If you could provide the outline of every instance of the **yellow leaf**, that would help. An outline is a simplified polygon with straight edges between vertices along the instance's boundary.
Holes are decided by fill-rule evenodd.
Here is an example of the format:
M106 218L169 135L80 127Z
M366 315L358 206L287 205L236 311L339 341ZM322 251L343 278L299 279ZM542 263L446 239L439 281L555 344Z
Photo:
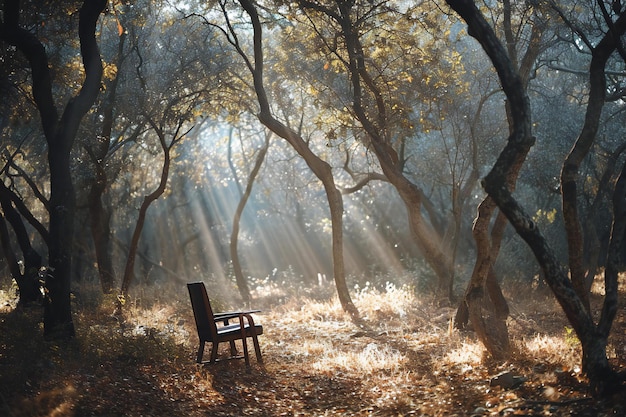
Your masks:
M121 37L123 35L124 31L124 29L121 24L119 20L117 20L118 35Z

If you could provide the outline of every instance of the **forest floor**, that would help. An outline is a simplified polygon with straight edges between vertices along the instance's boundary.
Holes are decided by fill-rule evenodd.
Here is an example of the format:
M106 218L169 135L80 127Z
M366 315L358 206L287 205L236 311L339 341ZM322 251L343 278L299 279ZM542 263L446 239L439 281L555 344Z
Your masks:
M335 297L283 295L276 288L257 294L256 305L264 310L256 316L266 329L260 340L265 365L257 365L252 353L252 371L247 374L243 361L225 361L208 366L194 364L197 342L194 321L184 284L176 288L176 296L155 289L151 296L148 289L126 306L127 318L123 325L109 316L112 302L77 293L74 308L77 337L69 343L61 344L41 341L41 308L12 309L9 302L0 311L0 416L444 416L581 416L626 415L626 394L599 402L591 399L580 371L579 346L556 302L548 295L516 287L508 324L513 347L512 358L503 364L490 360L472 333L455 330L450 324L455 309L438 305L434 300L417 297L411 289L389 285L378 290L366 288L355 293L354 300L370 329L357 328L342 311ZM623 292L608 351L614 368L626 370L626 305ZM493 377L508 371L517 383L513 388L493 385Z

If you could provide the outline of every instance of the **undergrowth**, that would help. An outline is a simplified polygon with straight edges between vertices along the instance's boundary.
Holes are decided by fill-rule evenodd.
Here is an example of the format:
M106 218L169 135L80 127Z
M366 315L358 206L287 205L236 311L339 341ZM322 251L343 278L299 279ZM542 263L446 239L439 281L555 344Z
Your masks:
M260 340L265 363L247 374L238 362L226 362L205 368L194 363L198 339L185 285L136 288L126 302L124 320L111 316L115 296L102 296L97 287L79 286L73 299L77 337L63 344L42 341L41 307L14 310L10 303L0 300L5 309L0 314L0 416L54 416L267 415L409 415L446 416L496 413L502 415L504 409L520 411L534 400L535 415L571 415L572 408L553 401L586 399L578 344L568 336L565 319L555 303L548 298L519 296L511 302L510 332L514 349L512 357L504 363L493 362L471 332L457 331L452 325L455 308L441 305L436 299L418 294L411 285L379 281L373 284L363 283L353 291L353 301L368 324L368 330L354 325L332 292L332 284L320 282L324 287L303 290L282 288L274 284L254 289L254 308L261 308L258 319L266 329ZM489 385L490 377L506 371L523 376L526 382L514 391L500 390ZM613 337L610 349L613 366L623 369L624 337ZM235 302L215 295L216 310L232 310L241 307ZM616 331L623 328L625 320L622 313L616 320ZM597 411L601 406L585 404L581 409ZM552 400L552 411L544 404Z

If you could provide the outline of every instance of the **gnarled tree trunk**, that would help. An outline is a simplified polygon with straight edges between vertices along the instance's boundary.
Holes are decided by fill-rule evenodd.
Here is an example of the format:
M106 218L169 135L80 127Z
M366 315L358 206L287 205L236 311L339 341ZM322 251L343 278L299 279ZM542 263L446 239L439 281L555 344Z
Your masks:
M95 35L97 21L106 4L105 0L85 1L80 9L78 34L85 73L85 78L80 92L68 102L60 118L52 96L52 79L44 46L34 34L19 26L20 5L18 0L7 0L4 4L4 16L1 29L1 36L24 54L28 60L32 71L33 88L33 96L41 117L44 134L48 144L48 162L50 170L49 229L49 251L48 274L45 282L44 337L66 339L74 336L75 332L71 313L70 292L72 248L74 225L75 198L70 167L70 153L82 118L94 102L98 94L103 70L98 46Z
M581 342L583 357L583 368L595 393L601 395L612 392L621 381L616 372L610 368L606 354L606 344L617 309L617 256L626 224L626 164L614 192L614 208L615 216L610 246L605 282L606 294L600 319L596 325L584 295L579 294L580 289L570 280L568 272L559 262L554 252L531 218L513 196L507 180L511 167L524 158L533 143L530 120L530 107L521 82L512 67L497 37L472 0L448 0L448 4L468 23L468 34L477 39L490 58L497 71L503 88L508 98L514 123L511 135L493 167L482 183L485 189L531 249L542 268L547 282ZM575 152L589 148L587 141L595 136L593 129L597 127L606 92L605 67L608 59L617 47L621 37L626 31L626 15L622 14L616 21L610 23L612 29L591 49L592 57L590 68L590 96L584 125L579 138L582 143L575 146ZM572 182L575 161L569 161L564 169L568 171L562 178L566 182L563 192L564 204L573 204L576 188ZM567 220L568 228L577 222L577 218L570 206L563 214L575 216ZM578 244L575 231L568 230L568 238L574 237L574 245Z
M495 358L505 358L509 352L508 333L505 322L509 312L508 306L502 293L493 267L497 258L507 221L502 212L498 211L490 233L489 229L491 220L496 212L497 202L488 194L479 206L473 229L473 234L477 249L475 266L463 299L456 314L455 321L457 327L464 327L469 318L474 329L489 351ZM506 112L511 135L517 134L520 128L520 123L530 124L530 113L522 113L528 120L520 121L517 107L521 104L510 98L509 94L513 94L525 96L532 66L542 49L541 43L543 26L539 21L533 24L530 41L521 62L518 61L517 44L512 28L511 3L507 0L503 2L504 18L504 31L507 48L500 46L496 56L492 54L492 59L507 59L501 64L508 67L509 77L516 77L515 85L503 86L508 99L506 103ZM505 174L505 181L510 190L514 190L517 179L525 158L527 150L522 152ZM488 327L501 330L489 332ZM525 134L530 135L530 128ZM487 328L484 323L491 323ZM515 88L521 91L511 91Z

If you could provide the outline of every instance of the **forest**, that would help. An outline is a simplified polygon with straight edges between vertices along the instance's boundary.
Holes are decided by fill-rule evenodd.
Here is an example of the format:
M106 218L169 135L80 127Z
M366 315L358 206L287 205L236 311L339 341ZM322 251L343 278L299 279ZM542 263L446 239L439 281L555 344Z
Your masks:
M148 0L0 1L0 416L281 415L580 415L625 415L626 349L626 139L626 6L619 0L429 0L410 2L391 0L198 1ZM247 368L238 360L205 365L195 363L198 337L186 283L204 281L215 311L253 310L266 331L259 338L264 361Z

